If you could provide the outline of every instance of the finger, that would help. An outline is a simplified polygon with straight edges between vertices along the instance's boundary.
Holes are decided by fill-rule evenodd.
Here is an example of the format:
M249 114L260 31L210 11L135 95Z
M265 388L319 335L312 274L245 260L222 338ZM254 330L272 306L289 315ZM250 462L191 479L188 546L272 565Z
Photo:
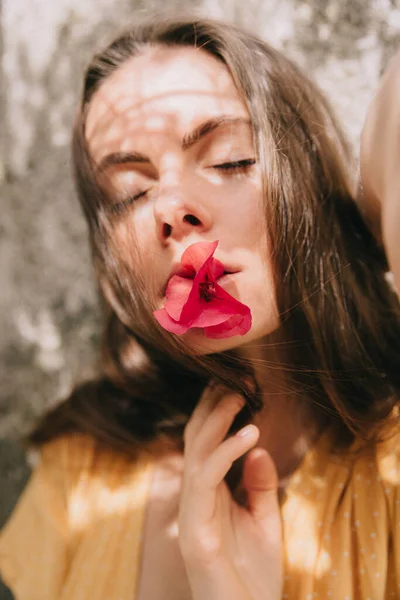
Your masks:
M192 477L186 470L184 477L182 499L184 500L190 498L190 514L195 516L195 520L197 525L208 522L213 516L215 511L216 495L218 487L223 481L233 462L253 447L259 437L259 429L254 425L249 425L240 431L246 430L247 434L243 436L239 435L241 432L231 437L220 445L217 449L202 466L202 468L196 471ZM183 503L187 506L189 502Z
M185 428L184 436L185 449L197 435L206 419L214 407L224 394L227 391L220 385L212 382L204 391L189 420Z
M243 485L247 494L247 505L249 510L255 519L263 526L270 536L275 534L280 535L280 525L278 497L278 477L275 465L269 453L265 450L261 448L256 448L249 452L245 459L243 467Z
M204 487L209 488L217 487L223 480L234 462L253 447L257 443L260 433L259 429L255 425L251 424L245 427L235 435L230 437L221 444L218 447L205 462L201 476Z
M236 415L238 414L245 404L245 399L237 394L231 393L220 400L207 417L192 443L190 449L187 453L188 460L201 463L207 459L218 447L223 442L227 435Z

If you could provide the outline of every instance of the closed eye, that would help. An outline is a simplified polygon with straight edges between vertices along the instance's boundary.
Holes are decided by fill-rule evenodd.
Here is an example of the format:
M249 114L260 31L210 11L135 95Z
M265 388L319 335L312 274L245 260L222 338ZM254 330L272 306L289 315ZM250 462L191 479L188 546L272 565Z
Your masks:
M226 174L242 173L251 168L256 163L256 159L250 158L237 161L229 161L212 166L211 168ZM147 188L147 190L143 190L118 202L113 204L111 208L111 213L117 215L122 213L130 206L140 199L146 196L149 191Z
M114 214L118 214L122 213L122 212L136 201L143 197L147 194L149 190L143 190L134 195L130 196L123 200L119 202L113 204L111 208L111 212Z
M212 168L223 172L229 173L242 172L248 169L256 163L256 159L250 158L252 159L245 159L241 160L222 163L213 166Z

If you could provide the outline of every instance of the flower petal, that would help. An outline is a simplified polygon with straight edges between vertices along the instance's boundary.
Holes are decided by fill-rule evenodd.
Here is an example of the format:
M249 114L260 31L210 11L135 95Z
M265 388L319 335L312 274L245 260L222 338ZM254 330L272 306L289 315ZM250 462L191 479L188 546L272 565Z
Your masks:
M221 262L214 259L212 255L218 245L218 241L212 243L208 242L201 242L193 244L184 252L181 261L182 268L191 273L195 267L197 273L193 279L176 275L171 278L166 289L166 301L164 306L169 314L174 320L187 322L191 321L198 316L200 309L198 302L200 298L199 284L204 280L206 273L213 281L224 272L224 268ZM203 261L202 263L198 262L200 257ZM186 255L186 261L183 260Z
M168 314L176 321L180 320L183 309L189 298L193 287L193 279L189 279L176 275L170 279L165 293L166 299L164 307Z
M216 283L210 272L210 263L214 260L211 254L197 273L192 283L192 288L186 303L183 307L180 317L180 321L185 323L190 322L190 323L200 315L201 311L211 304L212 302L207 303L202 299L200 291L200 284L206 281L206 277L211 282Z
M168 314L164 307L161 309L157 310L153 313L156 319L162 327L168 331L179 335L185 333L189 328L189 326L181 324L171 318Z
M212 258L212 260L209 267L210 268L210 272L213 277L213 279L216 279L220 277L224 272L225 271L223 263L216 259Z
M218 241L213 242L198 242L191 245L185 250L181 258L181 264L183 268L188 268L192 267L198 272L204 264L214 253L218 245Z
M216 295L219 300L225 303L226 310L231 314L231 311L234 309L235 313L244 315L251 311L248 306L242 303L226 291L226 290L216 282L215 287Z
M239 335L244 336L251 328L252 321L250 309L248 307L248 313L244 315L235 315L231 317L224 322L218 325L204 328L204 333L206 337L214 339L227 338Z
M209 304L204 303L204 307L197 318L193 319L190 326L193 327L208 327L220 324L236 314L236 312L233 307L228 307L224 304L220 304L218 305L216 300L214 300Z
M217 283L217 279L224 273L224 265L212 257L219 242L201 242L193 244L183 253L181 261L182 271L195 276L191 278L180 275L173 276L167 285L165 306L161 309L154 312L154 316L165 329L176 334L182 334L191 328L203 328L206 336L210 338L225 338L237 335L243 335L250 330L252 321L250 309L232 296Z
M191 326L196 327L208 327L220 324L235 315L244 315L249 309L225 291L222 287L215 283L215 288L216 296L212 301L208 303L204 300L201 300L201 311L197 318L194 318Z

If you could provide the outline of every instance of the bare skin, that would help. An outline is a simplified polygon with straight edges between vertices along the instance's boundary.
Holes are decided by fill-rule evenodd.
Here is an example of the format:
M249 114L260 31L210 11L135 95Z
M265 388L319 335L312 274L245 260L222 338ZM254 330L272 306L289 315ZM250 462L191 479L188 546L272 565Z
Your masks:
M400 246L399 242L400 222L400 171L399 167L400 155L400 50L392 60L383 78L376 94L369 108L362 135L360 151L360 171L362 184L359 201L367 220L377 237L382 240L387 254L390 267L393 273L397 290L400 290Z
M185 430L185 455L172 454L159 460L153 480L143 540L141 574L138 598L182 600L226 597L249 600L259 598L261 593L267 598L280 598L282 577L280 516L277 498L277 476L274 465L267 452L261 448L253 449L259 437L257 426L251 425L247 436L224 439L234 417L243 404L243 400L236 395L205 392ZM247 500L246 508L232 497L223 478L232 461L248 449L244 465L243 487Z
M153 477L147 509L141 548L141 564L137 600L190 600L191 592L183 560L179 546L178 531L178 523L179 503L182 483L183 467L183 456L178 454L170 454L159 459Z

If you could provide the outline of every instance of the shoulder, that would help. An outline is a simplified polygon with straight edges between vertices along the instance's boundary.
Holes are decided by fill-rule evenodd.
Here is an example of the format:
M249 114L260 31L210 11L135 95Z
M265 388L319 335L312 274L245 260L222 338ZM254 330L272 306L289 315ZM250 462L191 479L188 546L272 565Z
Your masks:
M380 475L385 479L390 480L396 485L400 485L400 430L396 430L389 437L376 446L376 460Z
M334 597L346 597L369 598L397 597L393 578L400 582L400 530L398 526L400 514L400 463L399 459L400 433L396 433L381 443L361 450L361 444L358 440L346 453L335 451L334 437L327 437L310 453L289 492L282 509L286 576L286 592L289 597L297 597L299 589L307 584L320 596L330 589ZM357 581L360 587L358 591L353 587Z
M377 446L376 450L375 459L377 475L377 481L381 486L385 495L389 510L392 515L399 510L400 498L400 431L396 431L393 435Z
M73 515L78 513L82 515L86 510L88 518L95 519L98 514L115 509L118 503L118 510L123 510L124 500L127 508L131 506L132 496L136 502L145 502L149 489L152 474L157 464L156 458L148 451L144 449L131 456L99 444L96 440L89 436L75 434L62 437L45 445L41 451L38 466L47 477L53 480L57 479L60 488L64 490L66 504L69 511L70 525L74 527Z
M39 452L34 453L33 463L35 467L53 476L64 476L72 486L83 478L102 475L105 483L110 479L114 484L118 477L124 478L129 473L138 472L154 460L149 451L139 451L131 456L100 444L91 436L80 434L69 434L58 438L43 445Z
M68 576L80 588L89 572L96 582L98 562L89 559L95 549L111 553L117 564L124 564L132 579L137 568L142 528L153 488L155 501L153 505L159 523L168 521L173 516L173 502L177 489L175 475L177 461L172 458L157 459L147 451L139 452L137 456L129 457L110 449L99 446L93 438L80 435L67 435L45 444L35 458L34 470L29 482L0 536L0 573L19 598L33 600L33 595L44 599L60 597ZM84 572L80 565L80 547L88 554ZM105 545L104 539L115 540L110 546Z
M391 491L395 491L400 485L400 431L396 430L385 437L385 439L364 451L357 456L354 462L353 474L357 477L357 473L362 471L370 484L376 484L380 487L383 487L387 494Z
M355 485L361 485L365 486L365 491L374 489L375 491L379 490L387 496L398 493L400 484L400 431L396 430L392 430L391 434L387 434L383 440L377 443L359 451L357 449L357 441L354 445L355 451L353 455L350 448L349 457L343 462L347 465L349 472L349 480Z
M383 441L359 453L353 458L349 457L349 464L348 475L343 487L344 495L343 500L347 501L355 517L356 522L369 531L373 522L374 528L373 536L379 532L382 539L392 534L397 523L400 505L400 432L395 432Z
M352 446L345 451L335 449L335 436L327 432L307 455L302 465L294 475L287 489L287 499L292 498L283 512L288 512L290 508L304 502L306 496L314 499L314 504L326 507L322 510L329 510L337 519L342 513L348 515L356 506L367 519L371 513L383 511L390 517L394 514L393 510L400 495L400 432L396 431L383 442L363 448L361 440L355 440Z
M86 527L99 522L104 516L116 513L125 514L131 510L133 501L137 509L141 508L143 513L148 499L152 473L155 467L155 458L147 451L140 451L135 455L129 456L100 445L96 440L86 435L74 434L60 437L45 444L33 455L33 472L13 514L11 520L21 512L17 507L22 506L27 514L34 507L47 516L46 520L57 524L57 528L63 530L65 539L72 539L83 532L83 523Z

